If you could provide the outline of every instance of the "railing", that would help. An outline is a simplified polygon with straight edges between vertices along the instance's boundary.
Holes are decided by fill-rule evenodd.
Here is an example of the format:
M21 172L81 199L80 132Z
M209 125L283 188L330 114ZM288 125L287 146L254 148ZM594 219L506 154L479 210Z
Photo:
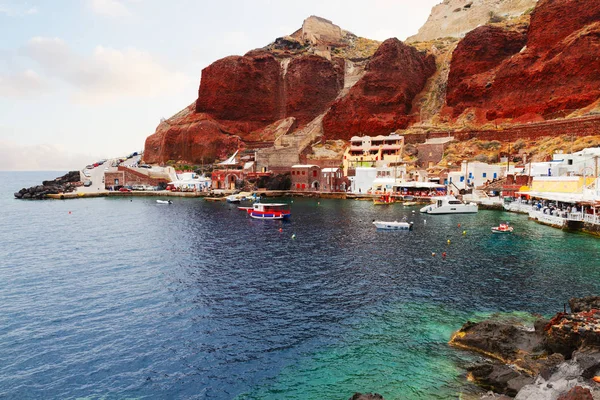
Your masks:
M543 223L556 226L563 227L568 219L557 216L546 214L540 211L535 211L533 210L529 212L529 217Z

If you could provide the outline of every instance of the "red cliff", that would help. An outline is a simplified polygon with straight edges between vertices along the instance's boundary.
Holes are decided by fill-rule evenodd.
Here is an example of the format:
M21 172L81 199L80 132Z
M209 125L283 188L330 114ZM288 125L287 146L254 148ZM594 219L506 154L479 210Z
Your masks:
M401 128L406 128L410 121L409 115L413 99L423 88L427 80L435 71L435 61L433 56L421 54L415 49L404 44L397 39L387 39L379 48L368 64L366 74L350 90L348 95L336 101L323 119L323 128L326 139L349 139L355 135L364 134L368 135L387 134Z
M563 116L576 109L582 108L597 100L600 92L600 2L585 2L573 0L540 0L533 13L525 47L516 52L523 42L519 32L502 32L500 28L481 27L469 33L459 44L454 52L448 86L447 105L451 108L453 117L457 117L468 108L480 109L489 121L499 118L512 119L524 116L542 117L546 119Z

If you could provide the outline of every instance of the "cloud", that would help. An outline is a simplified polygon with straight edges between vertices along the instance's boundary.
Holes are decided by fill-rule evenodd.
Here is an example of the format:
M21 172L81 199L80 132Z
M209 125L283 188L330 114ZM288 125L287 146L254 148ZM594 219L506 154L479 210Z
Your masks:
M0 96L9 97L27 97L37 95L49 91L49 86L43 78L39 76L36 72L30 69L24 71L5 75L4 76L0 75Z
M30 7L26 5L12 5L0 4L0 14L3 14L9 17L21 17L38 13L38 7Z
M91 0L90 4L93 12L100 15L111 17L125 17L131 15L128 9L121 1L115 0Z
M29 145L20 145L12 142L0 140L0 170L27 171L39 171L48 170L52 171L73 170L77 170L99 158L90 155L75 153L69 153L63 147L49 144Z
M85 103L101 103L125 97L155 97L180 91L186 88L193 80L184 74L176 71L172 71L154 59L149 53L132 48L120 50L98 45L90 56L84 56L76 53L62 40L58 38L33 37L21 51L22 56L31 58L37 62L46 76L65 82L75 89L73 98L76 102Z

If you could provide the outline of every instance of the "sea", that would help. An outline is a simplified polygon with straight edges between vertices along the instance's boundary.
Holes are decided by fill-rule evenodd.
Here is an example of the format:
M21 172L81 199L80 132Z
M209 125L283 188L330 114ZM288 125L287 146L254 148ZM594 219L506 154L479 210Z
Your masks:
M14 192L64 174L57 172L0 172L0 399L347 399L357 392L378 392L386 399L468 399L480 391L466 379L466 368L481 357L449 346L450 336L468 320L479 320L494 315L527 318L533 313L550 316L561 310L570 297L600 294L600 239L583 234L570 233L531 222L523 215L483 210L473 215L421 215L416 207L376 206L366 201L288 198L276 199L289 203L293 214L289 222L252 220L233 204L175 197L172 205L158 204L153 197L26 201L13 199ZM400 220L405 217L414 223L414 231L376 231L372 220ZM511 235L492 235L489 228L508 221L516 231Z

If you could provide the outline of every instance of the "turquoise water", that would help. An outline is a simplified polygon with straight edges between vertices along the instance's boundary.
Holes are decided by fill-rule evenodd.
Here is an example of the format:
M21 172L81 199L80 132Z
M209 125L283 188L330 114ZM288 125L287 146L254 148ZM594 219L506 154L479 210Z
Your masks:
M347 399L356 391L377 391L389 399L454 399L478 391L464 380L465 368L477 356L448 347L449 336L468 319L479 319L496 312L553 314L571 297L600 293L600 240L535 224L520 215L481 210L477 215L422 216L416 207L374 206L370 202L308 199L290 199L293 219L288 223L252 220L233 206L194 199L175 199L173 205L158 205L153 198L107 198L33 202L12 200L13 191L59 175L55 173L0 173L0 299L0 399L56 398ZM413 232L377 232L370 222L374 219L399 219L406 216L416 224ZM514 235L491 235L490 227L507 220L516 228Z

